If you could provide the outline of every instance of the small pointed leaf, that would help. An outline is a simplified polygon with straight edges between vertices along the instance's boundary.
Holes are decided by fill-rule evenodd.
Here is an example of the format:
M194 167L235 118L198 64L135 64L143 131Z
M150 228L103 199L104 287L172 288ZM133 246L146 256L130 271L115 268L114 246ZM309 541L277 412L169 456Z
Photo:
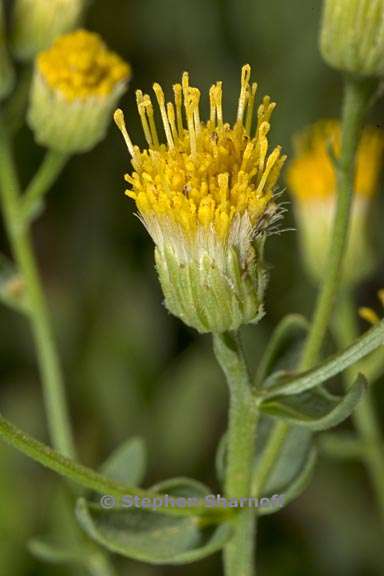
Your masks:
M290 395L301 393L314 388L326 382L335 376L339 374L371 353L384 345L384 319L381 322L369 330L358 339L350 346L340 353L333 356L318 366L313 369L301 374L297 374L287 371L279 371L268 377L264 387L268 389L265 391L266 397L274 397L279 394Z
M146 470L146 461L147 461L145 444L143 439L139 437L135 437L129 439L112 452L112 453L101 467L101 473L111 479L134 487L140 485L144 478Z

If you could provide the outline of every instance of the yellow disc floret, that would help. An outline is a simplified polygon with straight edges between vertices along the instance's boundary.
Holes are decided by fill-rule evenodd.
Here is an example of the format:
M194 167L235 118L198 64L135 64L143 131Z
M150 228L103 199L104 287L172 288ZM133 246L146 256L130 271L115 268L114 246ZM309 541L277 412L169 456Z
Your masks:
M341 131L339 122L335 120L318 121L299 135L296 140L296 155L288 168L287 177L288 184L294 196L301 201L319 200L334 197L336 189L336 175L332 153L337 161L340 151ZM360 197L369 198L375 194L378 185L384 148L384 136L382 131L373 127L368 127L363 132L358 150L356 162L355 191Z
M232 126L224 121L222 109L222 83L218 82L212 86L209 93L210 105L210 118L205 122L201 120L199 110L200 92L197 88L190 86L188 74L184 72L181 83L173 86L174 98L172 102L167 102L160 84L154 83L153 88L160 111L166 142L162 144L156 128L153 105L150 96L137 90L137 105L148 147L143 151L133 145L125 126L122 110L116 110L115 121L123 134L132 157L133 173L124 177L130 185L127 195L133 198L145 223L156 221L160 227L175 230L187 237L194 238L203 230L212 231L217 238L224 240L233 235L233 226L242 218L246 218L251 228L256 229L268 209L272 213L274 189L285 159L279 146L269 152L268 135L270 128L270 117L276 105L266 96L254 116L256 85L250 83L251 66L247 65L242 68L242 80L236 121Z
M37 69L43 79L51 89L58 92L68 101L83 100L94 97L99 98L105 97L112 93L118 84L127 80L130 75L130 67L116 54L109 51L99 35L81 29L69 34L63 35L55 41L51 48L41 53L37 59Z

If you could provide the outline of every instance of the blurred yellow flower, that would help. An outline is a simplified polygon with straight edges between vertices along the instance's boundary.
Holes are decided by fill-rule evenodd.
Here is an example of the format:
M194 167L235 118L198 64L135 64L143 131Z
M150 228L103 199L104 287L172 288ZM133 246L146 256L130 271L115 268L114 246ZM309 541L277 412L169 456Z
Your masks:
M249 64L242 68L241 87L236 120L233 126L224 121L222 107L222 82L216 82L209 91L210 117L206 122L201 121L199 107L201 95L198 89L190 85L188 74L184 72L181 83L173 86L174 102L166 102L162 88L156 82L153 87L160 111L166 142L161 144L154 118L154 109L150 96L137 90L137 104L148 149L141 150L132 143L126 128L122 111L116 110L115 121L123 134L132 159L133 173L124 177L130 185L127 195L135 200L141 218L157 246L156 254L160 280L168 276L170 268L192 264L202 267L202 260L207 259L221 274L221 283L211 290L232 292L231 298L241 299L235 288L240 276L233 277L230 268L237 267L245 276L257 274L255 262L262 257L256 254L254 240L265 236L266 231L279 214L273 193L285 159L279 146L269 152L268 134L270 130L270 119L275 106L268 96L264 98L254 119L256 83L250 84L251 70ZM243 303L234 302L233 307L250 306L246 313L234 312L231 303L225 320L225 299L220 311L216 310L192 312L179 310L178 299L168 281L162 281L168 307L177 315L201 331L221 331L255 319L260 310L260 289L255 298L253 293L261 283L260 279L250 282L249 299L243 297ZM196 274L194 289L204 286L209 287L209 278L205 270L200 279ZM204 291L194 296L204 300ZM209 321L206 316L210 314L217 319ZM175 260L168 262L165 252ZM176 273L174 283L179 284ZM202 301L197 307L205 307Z
M291 191L298 201L308 201L327 198L334 195L336 191L336 174L330 152L332 150L336 158L340 155L341 131L339 122L335 120L322 120L311 126L297 136L294 142L295 146L295 156L289 166L287 173L287 180ZM382 131L373 127L368 127L363 132L357 154L356 166L355 192L362 197L369 198L376 193L379 179L384 148L384 139Z
M53 91L57 91L66 99L70 101L87 99L91 97L102 97L110 95L119 83L126 81L130 74L130 67L116 54L109 51L99 35L85 30L80 29L70 34L59 37L47 51L41 53L37 58L37 70L43 80Z
M36 61L28 118L29 123L35 134L36 140L45 146L65 152L81 152L89 149L102 139L112 116L112 112L119 98L124 91L131 73L130 68L117 54L109 51L99 35L83 30L79 30L58 38L48 50L39 54Z
M295 140L295 155L287 170L287 183L293 197L296 216L300 233L303 254L310 274L317 280L321 279L324 272L325 261L336 207L336 197L337 179L335 166L340 153L341 137L340 124L335 120L322 120L311 126L298 135ZM367 224L368 213L372 198L378 189L384 150L384 136L382 131L373 127L366 127L362 134L356 157L355 196L352 212L351 230L345 265L345 282L356 282L371 271L374 259L369 243Z

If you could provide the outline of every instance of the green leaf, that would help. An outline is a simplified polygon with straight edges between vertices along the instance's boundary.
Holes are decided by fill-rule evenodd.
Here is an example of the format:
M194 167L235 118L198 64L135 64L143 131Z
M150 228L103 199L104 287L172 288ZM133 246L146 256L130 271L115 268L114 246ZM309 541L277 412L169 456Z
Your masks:
M283 367L287 370L295 368L299 359L303 343L306 337L308 330L308 322L303 316L296 314L292 314L285 317L278 325L274 331L267 347L264 353L258 368L255 381L256 386L261 386L268 376L273 372Z
M264 387L269 388L265 392L265 397L273 397L279 394L290 395L297 394L309 390L326 382L362 359L384 344L384 319L354 342L352 345L342 352L333 356L317 367L305 373L296 375L285 371L277 372L267 379Z
M355 382L341 398L330 394L321 388L304 392L300 394L287 396L281 395L261 403L260 410L268 415L285 420L294 424L307 427L312 430L317 431L325 430L336 426L344 420L349 417L360 399L367 383L363 376L359 375Z
M296 476L287 487L287 488L279 493L281 506L279 507L274 507L262 506L258 508L258 515L269 515L278 512L281 508L286 506L302 494L306 489L310 483L313 476L317 458L317 452L316 447L312 446L306 458L303 462L303 466Z
M79 499L76 508L77 517L85 532L96 542L110 551L129 558L153 564L172 564L176 565L189 563L199 560L220 550L228 541L233 533L230 525L225 523L218 526L200 526L196 517L176 517L163 514L146 509L139 508L104 510L96 505L88 503L83 499Z
M143 439L139 437L135 437L129 439L112 452L112 453L101 467L100 471L105 476L115 481L123 483L132 486L139 486L142 482L144 478L146 470L147 457L145 443Z
M268 457L268 444L275 429L275 423L273 419L267 416L262 416L258 430L258 436L256 440L256 445L254 471L253 493L261 496L270 497L275 494L280 495L286 494L300 479L312 460L314 445L312 431L307 428L295 426L290 427L279 450L278 457L269 471L266 479L264 479L264 472L265 462Z
M211 494L211 490L204 484L196 480L183 477L177 477L160 482L154 485L150 489L151 491L170 495L176 497L194 497L203 499L206 496Z

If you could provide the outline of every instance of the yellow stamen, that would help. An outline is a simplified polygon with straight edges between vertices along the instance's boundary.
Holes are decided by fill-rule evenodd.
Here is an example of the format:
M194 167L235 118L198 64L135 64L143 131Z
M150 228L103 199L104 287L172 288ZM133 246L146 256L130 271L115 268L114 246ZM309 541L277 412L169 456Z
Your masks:
M154 112L152 102L150 96L146 93L143 98L143 105L145 109L147 116L151 134L151 138L153 143L154 148L159 148L159 142L156 125L154 118Z
M178 131L179 135L182 135L183 131L182 108L182 88L181 84L175 84L173 87L175 102L176 114Z
M237 121L242 123L245 109L248 97L249 86L249 82L251 73L251 69L249 64L243 66L241 74L241 88L238 105Z
M362 319L373 325L378 325L376 324L380 323L380 319L376 312L372 309L368 307L361 307L359 310L359 314Z
M154 145L149 152L135 149L134 173L125 178L132 188L126 194L134 199L141 215L149 227L155 220L160 228L164 225L164 235L173 229L182 231L191 241L202 228L214 232L223 242L229 238L232 225L245 217L245 238L249 238L249 226L256 228L268 208L267 219L274 215L276 207L272 200L275 185L286 158L278 146L269 154L268 147L269 120L275 105L268 98L264 99L257 112L257 126L255 134L251 136L251 129L256 89L256 83L250 84L250 68L245 66L242 73L242 84L239 101L238 118L232 127L223 121L222 102L222 83L218 82L210 88L210 119L206 122L201 120L199 112L200 91L190 85L188 73L183 74L181 84L174 84L175 105L165 102L164 93L158 84L153 85L162 117L167 143L159 145L155 126L152 104L148 96L138 93L139 113L142 107L145 111L150 133L150 140ZM184 105L187 128L183 128L182 109ZM144 133L148 126L143 122Z
M245 125L247 134L249 135L251 134L254 109L255 98L257 90L257 83L253 83L250 91L247 110L246 121Z
M123 111L121 109L117 109L114 113L114 120L117 126L121 132L123 136L127 146L129 152L132 157L134 156L134 147L132 142L130 138L126 127L124 115Z
M153 89L155 93L159 106L163 123L165 133L168 145L170 148L174 148L174 144L170 127L166 109L165 104L165 100L164 93L161 87L158 83L153 83Z
M153 142L146 114L146 109L144 101L144 97L141 90L136 90L136 98L137 106L140 118L142 125L145 138L149 146L151 147L153 146Z
M167 114L173 138L176 141L178 137L178 133L176 123L176 118L174 106L172 102L168 102L167 105Z

